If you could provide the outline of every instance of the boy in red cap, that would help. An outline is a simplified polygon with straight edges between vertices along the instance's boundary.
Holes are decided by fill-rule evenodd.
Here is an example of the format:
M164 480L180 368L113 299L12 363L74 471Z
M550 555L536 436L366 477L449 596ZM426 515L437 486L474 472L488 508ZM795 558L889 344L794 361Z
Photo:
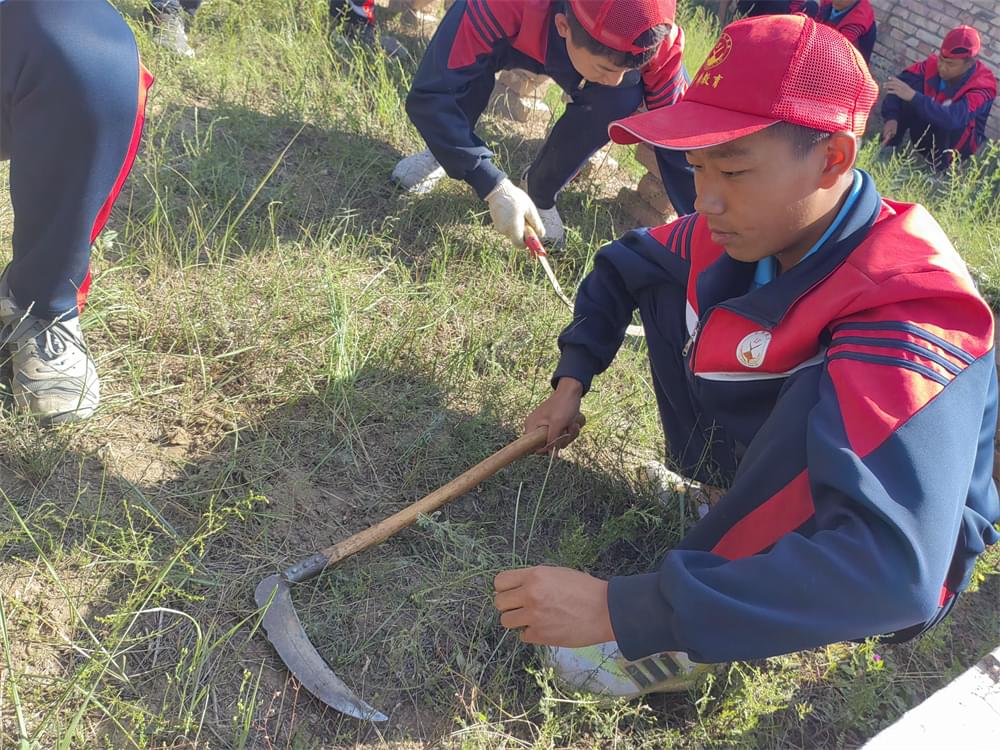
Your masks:
M866 62L870 61L877 34L877 26L874 10L869 0L822 0L816 16L816 20L837 30L860 51Z
M488 205L495 227L520 247L527 222L551 244L561 244L565 232L555 204L558 193L596 151L608 142L607 126L614 120L631 114L644 104L651 111L677 102L687 85L682 63L683 33L674 22L675 0L458 0L448 11L425 52L406 101L407 112L429 149L399 161L392 178L412 192L427 192L445 174L466 181ZM517 68L548 75L572 98L524 177L522 191L493 161L493 153L473 130L490 99L497 71ZM666 190L679 215L693 211L693 178L684 160L661 149L658 159Z
M985 127L998 89L994 74L978 57L981 43L978 32L972 27L963 25L951 30L944 39L939 55L930 55L925 60L914 64L886 83L885 90L888 94L882 105L883 126L882 137L883 146L900 146L907 131L913 145L939 167L947 166L954 155L973 156L985 138Z
M660 227L633 231L602 249L578 291L574 319L559 337L561 357L552 380L555 392L527 418L527 431L547 424L552 448L563 446L579 433L581 400L596 375L611 365L636 308L645 328L653 385L672 458L686 476L728 486L719 500L652 572L601 580L579 571L545 566L501 572L494 581L502 626L521 629L522 640L551 647L545 652L559 674L579 688L622 695L687 687L696 664L753 659L879 635L894 643L914 637L943 619L969 581L977 555L999 538L1000 505L992 477L997 408L993 317L957 252L924 207L882 199L869 175L855 168L858 144L878 91L862 56L840 34L802 15L744 19L727 27L681 102L667 111L639 114L611 125L613 140L682 150L695 169L696 213Z

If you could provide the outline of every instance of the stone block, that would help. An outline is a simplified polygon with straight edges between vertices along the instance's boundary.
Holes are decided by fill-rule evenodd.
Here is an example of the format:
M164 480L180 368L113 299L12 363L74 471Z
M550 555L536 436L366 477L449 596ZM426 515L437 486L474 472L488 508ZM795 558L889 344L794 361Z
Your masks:
M653 227L667 223L675 217L672 211L668 214L664 214L648 204L637 191L627 188L622 188L617 197L618 202L624 205L629 216L636 221L636 226Z
M404 26L414 29L422 36L430 36L436 29L440 19L434 6L437 0L389 0L389 10L399 14L399 20Z
M636 157L637 161L653 174L659 174L659 168L653 148L647 144L643 143L636 144Z
M638 192L648 205L658 212L663 215L668 215L674 212L673 206L665 192L664 187L657 173L650 172L643 176L638 185Z
M541 98L551 81L547 76L534 74L523 70L505 70L500 73L497 78L498 83L503 85L518 96L535 96Z
M498 85L495 89L490 104L490 109L496 116L524 123L536 116L548 116L550 111L547 105L539 99L532 97L525 97L519 96L505 87Z

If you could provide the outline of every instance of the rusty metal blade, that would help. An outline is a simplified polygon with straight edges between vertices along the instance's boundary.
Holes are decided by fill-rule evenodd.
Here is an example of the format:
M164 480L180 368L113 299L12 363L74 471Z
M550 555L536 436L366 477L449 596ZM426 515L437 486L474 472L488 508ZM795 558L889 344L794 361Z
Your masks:
M289 670L310 693L334 709L358 719L380 722L389 718L359 698L331 669L309 640L293 606L289 584L281 574L275 574L260 582L255 591L255 601L259 607L267 607L262 623L268 638Z

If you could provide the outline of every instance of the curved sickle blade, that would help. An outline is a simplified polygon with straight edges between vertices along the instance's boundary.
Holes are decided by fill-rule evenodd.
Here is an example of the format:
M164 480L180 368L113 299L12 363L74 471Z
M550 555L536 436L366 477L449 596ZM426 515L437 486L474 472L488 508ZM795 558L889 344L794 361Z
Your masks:
M260 582L255 591L255 601L259 607L267 607L262 623L268 638L289 670L307 690L330 707L355 718L378 722L385 721L389 718L359 698L330 668L309 640L294 609L288 583L281 574L275 574Z

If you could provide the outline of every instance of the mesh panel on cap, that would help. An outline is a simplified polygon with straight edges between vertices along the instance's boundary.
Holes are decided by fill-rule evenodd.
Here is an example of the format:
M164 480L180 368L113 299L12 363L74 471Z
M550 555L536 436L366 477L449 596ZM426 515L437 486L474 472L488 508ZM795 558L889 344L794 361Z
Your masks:
M852 131L859 136L863 135L869 113L877 97L877 87L867 72L867 67L860 55L840 33L807 20L793 62L784 80L772 114L781 120L829 132L842 129Z
M634 40L655 25L663 23L672 23L673 12L675 4L674 0L571 0L574 12L581 23L595 39L615 49L636 52L640 50L633 45Z
M633 0L625 2L610 0L608 11L603 20L603 25L609 34L627 41L631 45L637 37L649 30L652 26L665 21L662 0Z

